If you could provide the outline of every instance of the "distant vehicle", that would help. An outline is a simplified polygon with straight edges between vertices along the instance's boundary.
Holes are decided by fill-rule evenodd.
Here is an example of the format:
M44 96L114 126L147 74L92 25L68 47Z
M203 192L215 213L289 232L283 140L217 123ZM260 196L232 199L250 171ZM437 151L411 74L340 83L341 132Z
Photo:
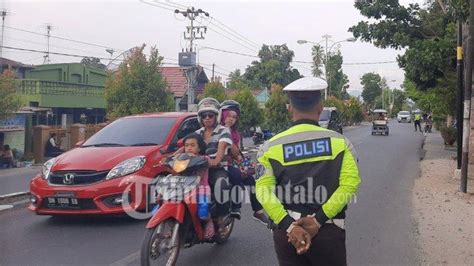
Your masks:
M48 161L43 165L42 172L32 179L30 184L31 202L29 209L38 215L95 215L118 214L124 213L123 197L128 194L130 204L129 208L136 210L146 209L147 205L146 193L139 193L135 190L126 191L127 187L123 185L124 181L133 185L135 178L144 177L152 180L169 174L168 168L158 164L162 158L177 150L182 144L177 141L200 127L198 122L196 113L156 113L132 116L121 118L108 125L84 142L76 144L76 148Z
M400 111L397 115L397 119L399 123L404 122L411 123L411 115L409 111Z
M382 109L376 109L372 111L372 114L373 122L371 134L374 135L380 134L386 136L390 135L389 134L388 119L387 115L388 113L386 110Z
M343 134L343 129L342 122L340 117L340 113L338 111L336 107L324 107L324 108L320 116L319 123L320 126L337 132L341 134Z

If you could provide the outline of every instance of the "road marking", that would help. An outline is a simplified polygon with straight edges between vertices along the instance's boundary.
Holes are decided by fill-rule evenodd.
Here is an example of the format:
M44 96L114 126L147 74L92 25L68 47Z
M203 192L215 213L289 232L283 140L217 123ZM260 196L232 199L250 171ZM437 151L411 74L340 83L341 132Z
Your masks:
M25 196L29 194L29 192L15 192L17 193L13 193L4 195L0 195L0 200L16 197Z
M128 265L133 262L135 262L140 259L140 250L139 250L135 252L122 259L119 260L109 265L112 266L124 266Z
M0 212L8 210L13 208L15 206L11 205L0 205Z

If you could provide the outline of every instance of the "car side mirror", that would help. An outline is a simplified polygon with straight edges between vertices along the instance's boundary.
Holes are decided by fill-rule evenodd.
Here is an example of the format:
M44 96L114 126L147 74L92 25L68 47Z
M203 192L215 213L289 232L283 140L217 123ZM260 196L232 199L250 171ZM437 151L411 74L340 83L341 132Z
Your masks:
M78 142L73 146L78 147L82 146L83 143L84 145L85 140L83 140Z

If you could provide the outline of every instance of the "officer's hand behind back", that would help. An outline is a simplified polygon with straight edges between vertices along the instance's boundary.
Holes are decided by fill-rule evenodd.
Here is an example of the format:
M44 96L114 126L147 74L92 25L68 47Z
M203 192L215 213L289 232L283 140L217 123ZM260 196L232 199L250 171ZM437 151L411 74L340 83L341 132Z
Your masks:
M321 226L314 217L308 216L307 217L303 217L293 223L295 225L301 226L305 230L310 234L311 238L313 238L318 232Z
M295 226L290 233L288 233L289 242L291 242L294 247L295 247L298 254L300 255L305 253L309 250L311 243L311 235L301 227L299 226Z

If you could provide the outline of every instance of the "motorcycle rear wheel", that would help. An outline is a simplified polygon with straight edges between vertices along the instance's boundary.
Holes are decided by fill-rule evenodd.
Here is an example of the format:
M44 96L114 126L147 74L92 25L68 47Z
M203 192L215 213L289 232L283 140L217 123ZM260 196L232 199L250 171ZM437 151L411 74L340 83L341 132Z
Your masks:
M147 229L141 248L141 266L160 265L172 266L176 264L182 244L181 236L179 232L179 224L178 222L169 218L154 228ZM177 234L174 243L171 243L173 234Z

